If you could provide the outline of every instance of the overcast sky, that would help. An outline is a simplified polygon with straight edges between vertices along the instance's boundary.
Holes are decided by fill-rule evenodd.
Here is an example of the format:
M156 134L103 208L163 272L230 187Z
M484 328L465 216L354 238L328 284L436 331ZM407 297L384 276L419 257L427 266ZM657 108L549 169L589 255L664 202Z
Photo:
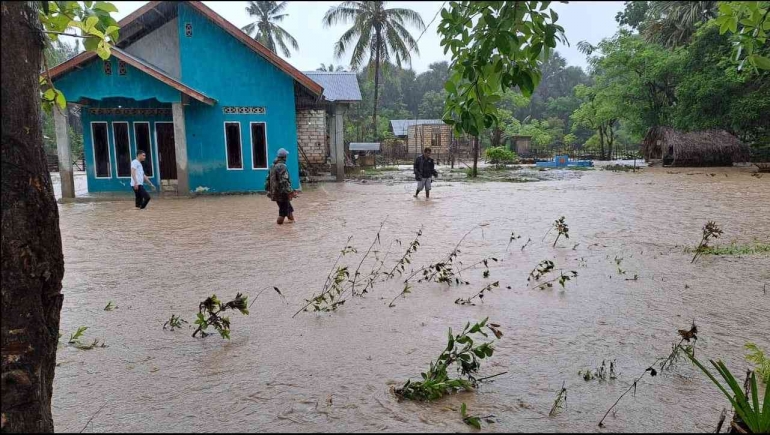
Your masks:
M295 37L299 45L299 52L293 52L288 61L300 70L315 70L322 63L328 63L347 65L349 57L337 60L333 56L333 45L350 25L339 25L326 30L322 25L321 20L327 10L341 2L311 1L289 1L286 11L289 15L282 23L282 27ZM572 1L567 4L555 2L551 6L559 15L558 23L564 27L571 46L562 46L556 49L567 59L568 64L586 68L586 57L577 51L576 44L584 39L593 44L617 32L617 24L614 19L616 13L623 9L623 1ZM427 70L429 64L440 60L450 60L444 54L437 31L440 16L429 27L419 42L420 55L413 57L412 66L418 73ZM209 7L240 28L249 23L251 19L245 11L246 1L203 1ZM407 7L420 13L426 25L433 19L443 2L421 1L395 1L389 3L394 7ZM142 6L145 1L115 1L114 3L120 11L114 17L120 19ZM415 39L420 33L411 29Z

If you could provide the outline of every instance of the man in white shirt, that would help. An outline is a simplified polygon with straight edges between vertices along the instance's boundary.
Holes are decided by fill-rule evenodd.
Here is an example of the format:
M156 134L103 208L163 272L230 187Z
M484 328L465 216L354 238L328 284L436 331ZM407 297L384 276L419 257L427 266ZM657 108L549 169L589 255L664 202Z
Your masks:
M146 153L142 150L138 150L136 159L131 162L131 185L135 193L135 206L139 209L145 209L151 198L149 194L145 189L143 185L145 180L155 191L155 187L149 178L145 175L142 163L146 158Z

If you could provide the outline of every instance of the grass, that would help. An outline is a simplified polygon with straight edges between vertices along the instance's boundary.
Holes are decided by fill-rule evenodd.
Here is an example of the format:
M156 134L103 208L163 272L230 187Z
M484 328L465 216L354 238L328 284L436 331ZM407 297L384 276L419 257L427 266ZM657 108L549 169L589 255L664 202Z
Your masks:
M634 166L629 165L625 165L616 164L612 165L608 165L603 167L604 170L616 172L628 172L634 170ZM637 172L641 168L637 167L636 167Z
M592 171L596 169L594 167L576 166L568 166L564 169L568 170L577 171Z
M721 246L707 247L702 250L701 255L714 255L731 256L750 255L770 253L770 243L758 243L754 244L750 244L742 245L732 244L725 246ZM691 253L696 250L687 247L686 252Z

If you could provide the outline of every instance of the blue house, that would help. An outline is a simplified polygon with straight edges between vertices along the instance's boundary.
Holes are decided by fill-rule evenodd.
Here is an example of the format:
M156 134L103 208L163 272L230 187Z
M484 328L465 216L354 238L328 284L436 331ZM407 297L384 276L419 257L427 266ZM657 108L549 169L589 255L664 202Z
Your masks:
M90 52L81 53L51 70L53 82L69 101L81 106L88 192L130 191L130 163L139 148L147 153L145 171L155 185L163 185L163 192L174 191L181 195L204 191L213 193L261 191L269 168L279 148L289 149L288 168L294 188L299 188L299 164L302 152L298 146L297 119L304 119L301 113L327 107L322 86L270 51L199 1L175 2L164 1L149 3L120 21L120 37L107 61ZM67 133L57 135L64 198L74 197ZM67 117L55 111L56 130L66 132ZM340 134L333 142L341 144ZM327 124L320 125L326 135Z

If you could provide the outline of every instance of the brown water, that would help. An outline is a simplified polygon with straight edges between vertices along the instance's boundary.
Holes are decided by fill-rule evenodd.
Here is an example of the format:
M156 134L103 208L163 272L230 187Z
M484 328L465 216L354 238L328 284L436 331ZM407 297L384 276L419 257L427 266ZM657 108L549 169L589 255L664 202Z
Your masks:
M411 199L412 184L325 184L308 187L294 203L298 224L275 226L276 206L263 196L204 197L191 200L153 201L146 211L135 211L131 202L61 205L60 210L66 265L62 319L63 342L80 325L90 326L84 339L103 338L109 347L87 351L61 347L52 403L57 431L78 431L103 406L85 431L466 431L458 410L463 401L474 415L495 414L497 423L485 426L484 431L601 431L596 425L610 405L653 360L668 354L677 332L695 319L699 326L698 355L724 359L735 374L747 368L742 347L748 340L770 349L770 295L763 294L763 285L770 284L769 256L705 257L693 266L682 246L697 244L703 223L715 219L726 231L719 244L770 242L770 177L757 179L744 169L686 170L648 169L641 173L586 172L580 179L534 183L435 183L431 201ZM387 214L382 243L398 238L407 242L423 224L422 246L412 261L420 266L446 255L463 235L478 223L490 224L466 238L460 259L469 264L487 255L500 254L504 261L492 268L492 278L503 285L478 306L458 306L452 302L485 286L480 269L470 274L471 287L448 287L425 283L391 309L386 304L401 290L396 282L377 285L369 296L352 300L334 314L293 313L321 286L347 236L362 253ZM642 380L635 396L627 395L606 422L608 431L712 431L726 400L692 365L681 361L670 374ZM482 367L481 376L509 371L473 393L462 393L428 404L395 401L388 388L420 374L444 347L447 329L489 316L505 332L492 359ZM286 294L287 305L273 292L263 292L247 316L232 314L232 340L190 338L192 330L162 331L162 324L174 313L192 322L199 302L212 293L228 299L240 290L253 296L265 285L276 285ZM528 272L545 257L581 275L563 291L527 289ZM584 382L577 371L600 366L602 359L616 359L620 378L611 382ZM551 249L552 236L541 242L553 219L566 215L571 237ZM568 389L567 408L552 419L547 414L563 381ZM503 257L511 230L523 235ZM618 256L627 275L618 277L614 257ZM113 312L102 311L109 300L120 306ZM522 252L519 247L530 236L533 242ZM639 281L623 280L638 273Z

